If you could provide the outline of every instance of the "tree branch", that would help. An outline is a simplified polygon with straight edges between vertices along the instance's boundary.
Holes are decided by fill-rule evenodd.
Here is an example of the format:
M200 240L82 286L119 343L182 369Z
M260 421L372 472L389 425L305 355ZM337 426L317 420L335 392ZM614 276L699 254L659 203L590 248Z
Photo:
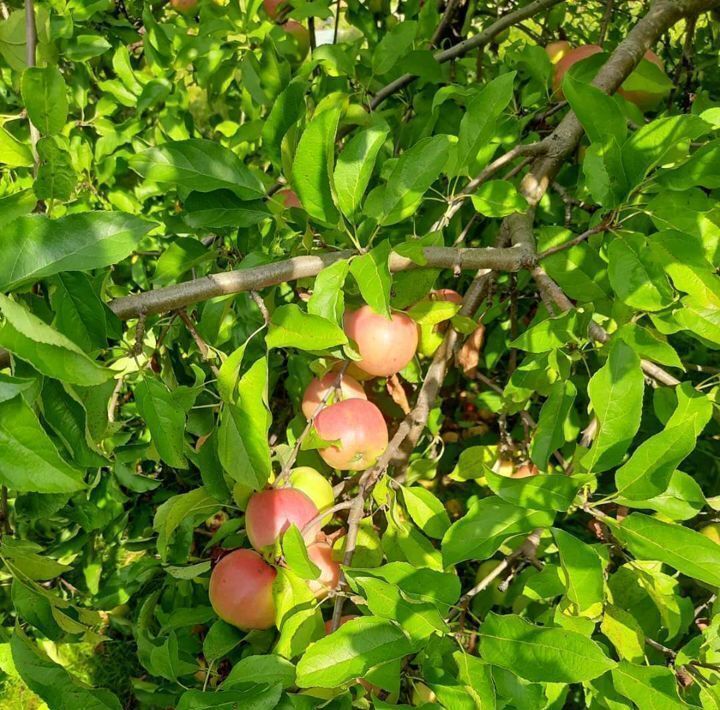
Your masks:
M35 18L34 4L33 0L24 0L25 16L26 61L28 69L36 66L36 58L37 36ZM30 127L31 148L34 160L34 175L37 176L39 164L39 158L37 152L37 144L40 138L40 133L33 123L28 118Z

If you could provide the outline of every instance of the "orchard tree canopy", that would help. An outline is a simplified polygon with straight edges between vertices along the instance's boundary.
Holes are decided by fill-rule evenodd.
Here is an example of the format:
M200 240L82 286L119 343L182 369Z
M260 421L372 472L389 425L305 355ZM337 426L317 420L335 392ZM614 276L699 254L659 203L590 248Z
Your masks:
M141 708L264 710L435 707L451 710L720 707L720 369L720 0L1 0L0 22L0 707L68 710Z

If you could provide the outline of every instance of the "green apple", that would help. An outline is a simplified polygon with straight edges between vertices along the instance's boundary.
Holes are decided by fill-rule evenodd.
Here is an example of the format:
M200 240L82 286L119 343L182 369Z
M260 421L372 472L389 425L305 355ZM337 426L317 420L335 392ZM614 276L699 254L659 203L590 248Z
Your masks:
M306 494L315 504L319 511L333 506L334 502L334 496L332 486L328 479L312 467L302 466L292 470L290 474L289 481L292 487L298 489ZM324 525L330 522L332 515L328 515L323 519L322 524Z

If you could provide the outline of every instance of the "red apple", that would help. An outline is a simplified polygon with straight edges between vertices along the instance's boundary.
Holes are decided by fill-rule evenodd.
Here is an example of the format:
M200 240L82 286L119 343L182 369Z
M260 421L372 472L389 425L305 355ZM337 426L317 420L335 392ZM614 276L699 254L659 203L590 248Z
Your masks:
M276 20L279 14L288 7L287 0L263 0L263 7L266 13L271 20Z
M252 546L260 552L273 548L277 540L293 523L300 529L317 516L318 510L312 500L302 491L292 488L277 488L256 492L250 497L245 514L246 528L248 537Z
M212 571L209 586L209 596L211 605L218 616L226 622L244 630L271 628L275 622L275 606L272 587L277 573L275 569L264 561L261 556L252 550L238 549L223 557Z
M346 313L344 319L345 332L356 344L362 359L355 364L362 370L373 376L390 376L402 370L414 357L418 344L418 329L416 323L403 312L394 312L390 320L376 313L368 306L364 306L357 310Z
M558 62L571 50L571 46L569 42L565 40L558 41L549 43L545 48L547 54L552 64L556 64Z
M604 52L599 45L583 45L567 52L555 65L552 80L553 91L561 98L565 98L562 92L562 82L565 75L570 68L576 63L596 54Z
M360 399L348 399L323 409L315 420L315 427L319 436L326 441L338 441L338 445L334 445L318 450L321 456L330 467L342 470L362 470L374 464L387 448L389 440L387 426L380 410L371 402Z
M302 209L302 205L295 191L289 188L286 188L279 191L276 195L276 199L282 204L285 209L294 208Z
M182 14L189 14L195 11L199 0L170 0L170 3L174 10Z
M319 379L315 377L307 388L304 395L302 403L302 412L307 419L310 419L330 389L332 389L337 379L337 372L331 371ZM351 376L343 374L340 384L340 401L348 399L368 399L361 384ZM338 396L331 394L331 398Z
M309 559L320 569L320 576L315 580L308 580L308 584L315 597L319 599L325 597L329 592L337 587L340 579L340 567L338 563L333 560L332 548L327 542L315 542L307 547Z

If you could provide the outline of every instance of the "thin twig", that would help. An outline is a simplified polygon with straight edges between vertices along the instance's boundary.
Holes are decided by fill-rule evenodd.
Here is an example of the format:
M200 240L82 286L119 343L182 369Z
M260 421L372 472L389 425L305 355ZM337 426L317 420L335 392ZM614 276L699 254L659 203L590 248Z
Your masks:
M430 43L431 47L436 47L442 39L447 29L450 25L459 4L459 0L448 0L446 7L440 22L436 28L431 38Z
M36 67L36 58L37 36L35 17L34 4L33 0L24 0L25 16L26 63L28 68ZM29 118L30 130L31 146L34 159L34 175L37 176L39 167L39 158L37 150L37 144L40 139L40 133Z
M606 0L604 12L601 22L597 43L598 45L602 46L607 35L607 31L612 17L613 11L614 0Z
M314 527L323 522L326 517L331 516L338 512L349 509L352 505L352 501L341 501L328 508L320 510L316 516L303 526L301 532L303 536L305 536L312 531Z
M587 230L581 234L568 241L545 250L537 255L537 261L540 261L548 257L578 245L585 241L590 237L594 235L605 231L609 228L609 224L606 223L602 223Z

